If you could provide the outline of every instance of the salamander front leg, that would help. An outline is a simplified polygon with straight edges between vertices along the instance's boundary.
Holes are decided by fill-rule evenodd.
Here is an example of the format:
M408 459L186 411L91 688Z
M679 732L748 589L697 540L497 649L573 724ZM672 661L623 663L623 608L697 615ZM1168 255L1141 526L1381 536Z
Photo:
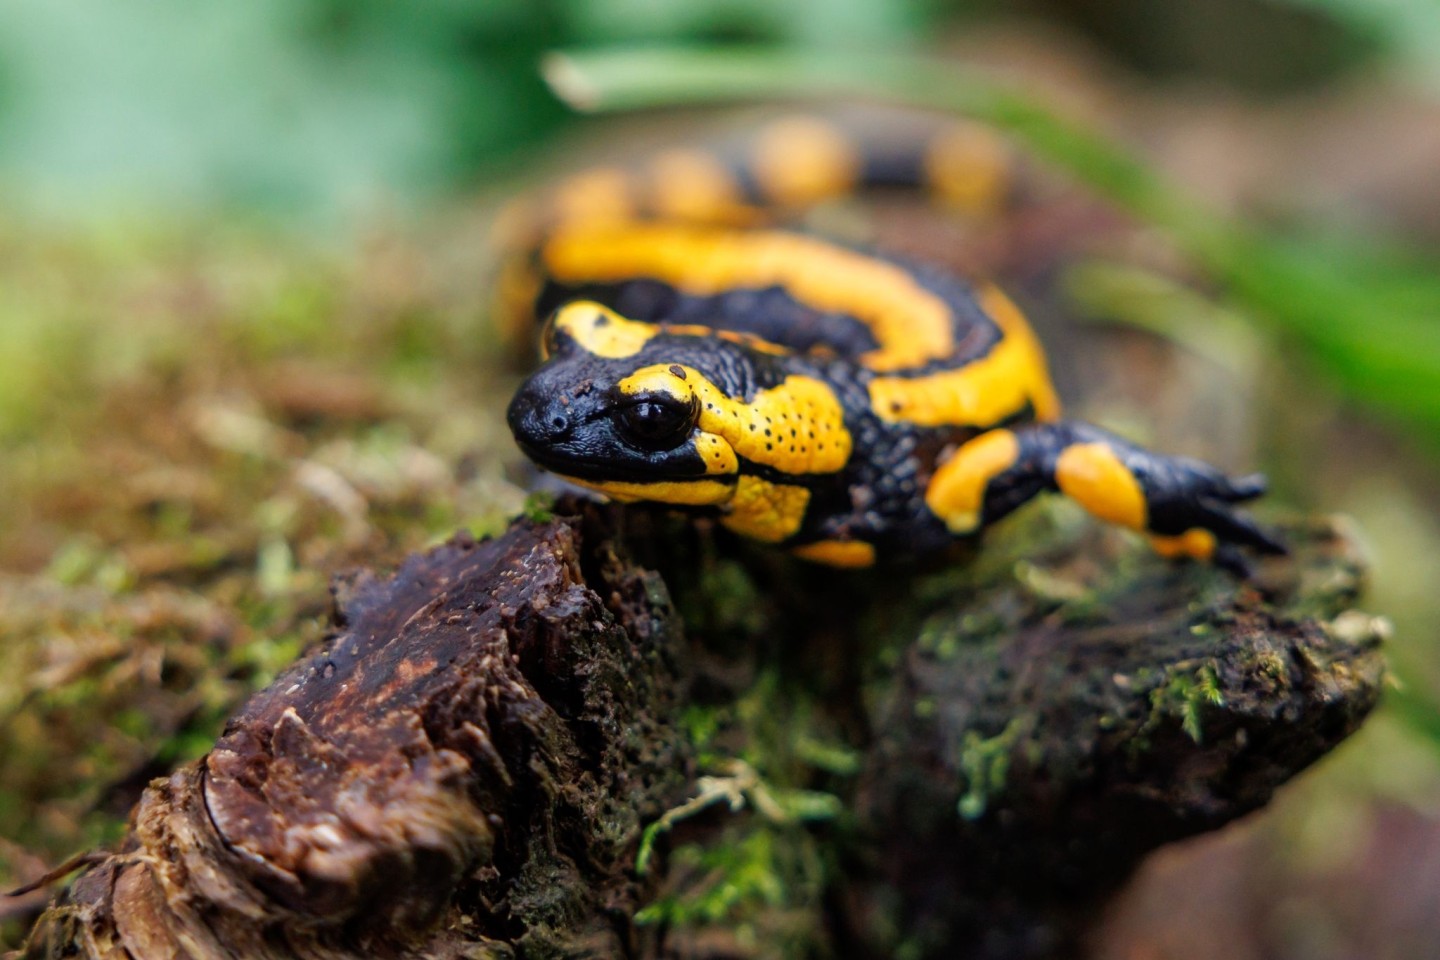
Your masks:
M925 501L955 534L971 534L1045 491L1060 491L1100 519L1147 533L1158 552L1166 556L1187 556L1214 562L1243 576L1250 569L1239 548L1249 548L1261 553L1284 553L1285 547L1234 505L1259 497L1266 488L1261 474L1232 479L1202 461L1153 453L1089 424L1057 421L988 431L963 445L934 473Z

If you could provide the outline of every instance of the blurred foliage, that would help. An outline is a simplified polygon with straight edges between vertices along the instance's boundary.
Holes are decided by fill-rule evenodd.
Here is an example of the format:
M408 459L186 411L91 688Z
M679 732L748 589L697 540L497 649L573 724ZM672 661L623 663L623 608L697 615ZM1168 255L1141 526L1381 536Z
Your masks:
M1440 88L1440 4L1432 0L1273 0L1277 3L1323 14L1357 34L1373 38L1382 45L1390 57L1401 60L1434 88Z
M989 0L550 0L417 0L402 6L377 0L253 0L242 5L178 0L70 0L56 5L33 1L0 5L0 198L7 207L79 215L116 207L208 208L218 205L306 217L366 213L391 202L437 197L480 174L513 168L525 153L572 120L539 81L535 67L547 49L628 43L761 43L797 50L877 51L913 48L964 21L1005 9ZM1431 0L1239 0L1158 8L1141 1L1102 5L1088 0L1037 0L1025 5L1081 25L1129 62L1245 83L1259 70L1303 81L1328 75L1381 46L1433 70L1440 15Z
M1153 0L1038 0L1040 7L1106 47L1118 59L1145 74L1158 77L1200 77L1222 81L1247 90L1273 93L1305 88L1370 59L1384 48L1374 32L1326 15L1303 0L1205 0L1199 3L1156 4Z
M427 190L447 182L457 172L531 143L560 121L562 112L546 94L530 69L539 51L565 36L558 16L529 3L500 0L472 3L437 0L401 5L369 0L258 0L244 3L78 0L60 4L0 4L0 69L5 92L0 120L0 166L11 201L64 210L118 202L166 206L232 204L281 211L326 212L375 201L377 193Z
M569 115L545 89L536 69L543 52L557 45L632 40L748 40L814 46L841 44L890 45L915 38L927 22L930 0L820 0L783 4L754 0L693 0L660 4L637 0L427 0L398 4L376 0L251 0L242 4L177 0L71 0L56 4L35 2L0 5L0 196L7 206L73 214L124 205L168 208L222 205L309 216L368 212L390 201L437 195L481 171L501 169L566 121Z

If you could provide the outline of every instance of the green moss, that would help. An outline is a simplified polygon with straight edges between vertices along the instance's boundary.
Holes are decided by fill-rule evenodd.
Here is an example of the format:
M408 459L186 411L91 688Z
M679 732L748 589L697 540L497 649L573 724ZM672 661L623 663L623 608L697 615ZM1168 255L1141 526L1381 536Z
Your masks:
M253 306L253 321L236 328L243 338L243 348L255 357L282 356L300 351L321 351L334 336L334 331L328 327L328 319L334 315L343 281L332 269L328 278L323 272L317 277L290 277L271 290L266 301Z
M824 938L821 904L828 865L822 847L799 826L780 826L750 818L740 820L707 845L687 844L672 852L667 871L671 887L635 915L640 925L663 925L682 942L692 937L711 937L732 943L750 958L779 958L808 955Z
M526 496L522 511L522 515L528 520L535 523L545 523L553 519L554 496L544 491L533 491Z
M796 757L802 762L812 767L835 775L849 777L859 773L864 758L860 752L844 744L816 739L806 731L800 731L795 738L794 746Z
M1191 672L1177 672L1168 681L1150 692L1151 715L1142 730L1147 733L1169 717L1179 718L1183 731L1197 744L1203 741L1202 718L1205 706L1223 706L1224 699L1214 665L1206 662Z
M724 725L728 722L728 711L711 706L692 705L685 706L680 715L679 723L689 742L695 749L698 755L703 755Z
M684 843L666 852L660 894L636 917L641 924L664 925L680 936L717 936L745 947L746 956L789 957L822 940L820 900L832 868L823 835L845 829L847 810L837 791L860 770L860 755L836 732L813 676L782 668L777 661L795 652L765 641L774 613L759 604L759 593L746 567L730 561L710 560L698 564L700 584L687 587L681 603L705 603L700 619L687 623L687 630L719 638L724 649L744 638L774 659L762 665L732 701L687 706L678 719L706 774L698 778L690 799L645 827L637 853L636 872L653 871L666 839L683 820L704 815L703 842Z
M693 595L706 606L698 618L686 617L686 622L713 633L734 633L755 638L764 632L770 621L764 595L743 563L729 558L717 558L702 565L699 583Z
M753 767L742 761L722 761L720 774L699 777L697 795L668 811L644 829L636 856L636 872L643 875L648 871L657 841L677 824L713 807L725 806L734 814L749 807L772 826L782 827L800 823L833 820L842 812L842 806L838 796L820 791L775 787L762 779Z
M965 791L958 802L957 809L961 817L967 820L974 820L983 816L994 797L1004 790L1011 760L1016 747L1033 727L1033 718L1026 715L1019 715L1011 719L999 734L987 739L972 731L965 734L959 765L964 777Z
M780 906L784 901L787 887L778 864L775 837L769 829L756 829L733 843L711 847L688 845L677 848L672 857L672 870L695 869L709 876L704 884L682 896L665 897L640 910L635 917L637 923L644 925L661 923L674 926L696 926L740 919L744 913L760 908Z
M60 548L52 558L46 572L48 576L66 586L95 586L109 594L117 594L133 589L136 583L135 577L118 551L107 549L92 537L82 536L69 541Z

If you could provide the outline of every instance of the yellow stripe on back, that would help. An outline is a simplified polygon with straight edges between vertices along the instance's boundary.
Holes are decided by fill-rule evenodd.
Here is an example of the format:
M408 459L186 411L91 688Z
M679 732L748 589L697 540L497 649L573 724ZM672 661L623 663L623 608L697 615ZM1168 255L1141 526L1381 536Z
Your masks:
M804 206L849 193L859 181L862 159L856 145L839 129L815 117L800 116L777 120L762 131L753 149L752 168L757 181L770 200L784 206Z
M922 158L926 180L937 197L964 212L976 215L988 215L999 211L1010 185L1013 163L1008 147L998 133L979 124L959 123L943 132L930 143Z
M647 188L650 205L656 214L683 220L744 224L753 223L764 217L763 211L746 204L740 186L724 163L705 151L690 149L672 149L659 154L649 163Z
M897 371L949 357L956 348L952 316L945 300L922 286L900 266L806 236L776 231L745 232L681 225L653 224L616 225L591 228L581 227L560 231L545 244L542 255L549 273L562 283L617 282L642 277L658 280L690 295L709 296L735 289L763 289L778 285L796 300L820 312L850 314L869 326L880 348L859 358L863 364L877 371Z
M617 167L599 167L574 174L561 181L554 190L551 199L552 214L560 221L617 221L629 219L636 213L634 189L631 179L625 170Z
M1002 329L1003 337L988 354L952 369L917 377L876 377L869 386L872 406L878 416L887 421L913 423L920 426L993 426L1032 407L1036 418L1045 422L1059 417L1059 403L1050 381L1042 348L1020 312L999 290L987 286L977 291L977 300Z

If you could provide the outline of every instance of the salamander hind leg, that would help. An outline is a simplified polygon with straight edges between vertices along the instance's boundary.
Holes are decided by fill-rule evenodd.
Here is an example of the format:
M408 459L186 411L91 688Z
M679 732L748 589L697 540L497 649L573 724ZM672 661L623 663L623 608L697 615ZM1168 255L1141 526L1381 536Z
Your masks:
M1148 534L1157 551L1167 556L1186 556L1214 562L1244 576L1249 569L1240 548L1263 553L1284 553L1284 545L1235 506L1263 494L1266 482L1260 474L1233 479L1200 460L1156 454L1088 424L1073 422L1037 423L1013 430L993 429L964 444L938 468L927 490L926 503L957 536L975 532L1043 492L1058 490L1098 518Z

